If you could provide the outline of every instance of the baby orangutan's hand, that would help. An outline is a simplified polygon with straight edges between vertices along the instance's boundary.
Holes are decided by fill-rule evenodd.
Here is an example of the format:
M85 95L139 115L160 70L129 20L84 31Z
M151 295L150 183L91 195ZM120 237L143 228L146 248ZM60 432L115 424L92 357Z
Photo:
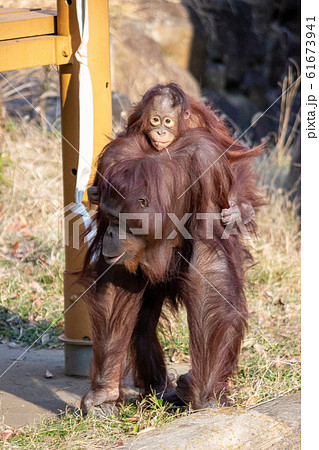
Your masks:
M224 226L233 225L238 222L242 222L241 213L236 203L232 200L229 200L229 202L230 208L226 209L222 209L221 214L221 219Z
M255 215L254 209L250 203L243 203L241 206L241 211L233 200L229 200L230 208L222 210L221 215L222 215L221 219L224 226L231 225L231 226L237 223L242 223L247 224L253 220Z

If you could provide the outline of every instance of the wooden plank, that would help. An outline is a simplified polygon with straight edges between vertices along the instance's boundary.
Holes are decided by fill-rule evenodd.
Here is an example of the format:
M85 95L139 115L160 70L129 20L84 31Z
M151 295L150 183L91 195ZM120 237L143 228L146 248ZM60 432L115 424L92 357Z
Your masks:
M31 10L28 8L0 8L0 15L15 13L24 12Z
M71 36L41 36L0 42L0 72L38 66L54 64L61 65L68 64L71 60L72 55L71 40Z
M22 38L26 37L46 35L56 33L56 11L46 10L41 10L39 11L31 11L7 14L0 15L0 40L2 41L10 39Z

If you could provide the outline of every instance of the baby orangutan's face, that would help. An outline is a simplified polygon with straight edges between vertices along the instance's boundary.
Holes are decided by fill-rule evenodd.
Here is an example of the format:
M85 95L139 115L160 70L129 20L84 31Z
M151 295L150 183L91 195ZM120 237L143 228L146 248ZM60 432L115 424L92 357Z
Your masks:
M149 106L149 110L147 112L148 121L147 128L147 134L154 148L159 151L168 147L178 136L179 122L179 118L181 111L180 107L173 107L171 98L162 94L158 96L155 96Z

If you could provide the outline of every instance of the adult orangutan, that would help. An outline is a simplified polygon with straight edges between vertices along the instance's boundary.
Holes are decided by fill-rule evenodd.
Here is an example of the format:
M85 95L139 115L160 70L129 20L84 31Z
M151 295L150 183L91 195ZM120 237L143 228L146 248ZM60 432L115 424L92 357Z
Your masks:
M244 264L250 256L238 232L225 234L225 228L220 219L221 211L229 208L229 199L231 195L250 203L254 208L261 204L251 169L251 160L259 151L233 155L237 166L236 173L222 147L211 133L197 128L184 131L170 146L169 152L155 152L147 142L143 143L139 133L117 138L106 146L99 159L97 174L94 184L88 191L91 202L98 205L96 235L88 250L83 271L83 279L89 286L86 299L92 324L94 360L91 375L91 387L81 400L81 407L86 412L95 407L100 407L106 415L114 411L121 396L121 384L126 361L129 354L136 384L147 394L152 389L159 393L175 388L167 375L163 352L157 337L156 329L164 301L174 309L183 303L187 311L190 338L191 374L178 380L175 394L184 401L191 403L193 409L209 407L228 391L228 378L235 372L247 320L247 311L244 293Z

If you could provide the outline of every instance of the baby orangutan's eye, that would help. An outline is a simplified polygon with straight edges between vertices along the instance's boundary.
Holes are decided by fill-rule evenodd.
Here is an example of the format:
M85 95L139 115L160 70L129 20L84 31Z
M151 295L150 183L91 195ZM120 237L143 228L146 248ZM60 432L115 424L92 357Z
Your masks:
M160 122L160 120L158 116L153 116L152 118L151 116L150 122L152 126L157 126Z
M149 203L148 199L146 199L148 198L144 196L140 198L139 197L138 201L140 204L142 208L144 208L148 207Z
M166 127L170 128L174 126L174 124L173 120L167 117L164 119L164 123Z

